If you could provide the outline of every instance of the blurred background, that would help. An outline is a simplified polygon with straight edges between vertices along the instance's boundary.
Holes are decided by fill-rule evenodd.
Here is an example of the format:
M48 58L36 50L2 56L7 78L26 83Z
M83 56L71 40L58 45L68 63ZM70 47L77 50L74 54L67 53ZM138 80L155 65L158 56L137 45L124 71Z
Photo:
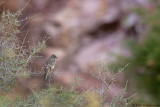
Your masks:
M53 54L54 54L58 57L55 69L52 71L57 73L54 74L53 83L58 87L62 85L66 87L71 87L73 82L77 78L82 79L75 88L79 93L94 86L99 89L103 89L103 82L89 73L92 72L99 75L99 71L96 66L100 63L106 70L116 74L122 67L123 71L115 77L116 80L113 87L111 87L108 93L109 99L113 95L121 92L127 82L127 95L131 96L136 93L137 94L133 98L132 104L158 104L160 100L160 27L160 0L85 0L7 0L3 1L1 0L1 15L5 9L13 13L23 9L22 14L18 18L21 24L19 28L21 32L18 35L18 40L23 41L25 37L25 44L22 44L24 48L29 48L29 45L39 44L37 42L45 40L46 47L36 54L41 57L35 57L29 65L28 68L34 73L43 73L44 65L48 58ZM30 89L36 91L46 88L47 82L43 80L43 75L37 76L31 75L30 78L17 78L15 91L22 96L26 96L30 93Z

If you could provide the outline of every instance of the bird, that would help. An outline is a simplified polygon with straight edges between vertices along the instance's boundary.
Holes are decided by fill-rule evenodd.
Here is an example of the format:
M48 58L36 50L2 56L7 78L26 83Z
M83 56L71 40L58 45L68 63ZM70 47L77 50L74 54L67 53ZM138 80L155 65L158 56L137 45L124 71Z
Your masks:
M50 57L46 62L44 66L44 70L45 72L44 76L44 80L51 79L49 78L51 75L51 71L54 69L57 57L55 54L51 55Z

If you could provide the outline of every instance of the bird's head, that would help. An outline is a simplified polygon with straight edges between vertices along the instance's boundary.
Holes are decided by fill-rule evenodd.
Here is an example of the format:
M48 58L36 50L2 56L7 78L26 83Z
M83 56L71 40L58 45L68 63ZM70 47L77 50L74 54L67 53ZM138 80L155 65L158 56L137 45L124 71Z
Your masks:
M57 58L58 58L54 53L51 57L56 59Z

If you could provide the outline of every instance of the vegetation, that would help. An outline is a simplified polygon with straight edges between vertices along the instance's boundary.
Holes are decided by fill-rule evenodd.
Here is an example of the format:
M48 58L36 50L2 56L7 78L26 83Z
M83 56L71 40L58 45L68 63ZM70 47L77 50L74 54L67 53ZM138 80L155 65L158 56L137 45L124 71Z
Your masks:
M137 101L138 102L143 103L143 102L151 104L156 103L158 104L159 103L160 95L160 46L160 8L159 5L156 9L152 10L150 10L151 12L146 11L141 9L137 9L136 12L145 20L143 20L145 25L147 25L146 29L147 31L148 32L144 34L143 40L141 40L137 42L132 40L128 40L127 45L129 45L130 50L131 48L132 57L128 58L119 56L121 62L118 62L114 64L114 65L118 67L123 65L127 63L131 63L130 64L127 70L129 71L127 72L126 73L126 77L132 81L132 87L130 88L137 88L137 90L139 98Z
M112 101L106 101L107 97L108 97L106 94L114 80L115 80L115 75L111 73L107 72L107 70L101 66L99 66L100 74L99 76L93 74L96 78L103 82L104 86L103 87L104 90L91 88L83 93L84 94L79 94L76 90L75 92L74 86L78 84L79 79L75 79L76 81L72 84L74 84L72 88L68 89L63 87L59 88L56 87L49 84L47 89L43 89L36 92L34 90L30 89L31 93L25 98L23 98L18 94L14 92L14 87L16 87L16 82L18 78L30 78L30 74L31 72L28 68L29 63L31 63L33 58L36 57L36 53L37 53L42 49L45 47L45 42L40 42L37 44L33 46L34 45L31 46L27 49L23 47L23 43L25 42L25 36L23 41L19 41L17 37L18 33L20 33L19 29L20 23L17 19L21 14L21 10L16 13L12 13L8 11L7 12L3 12L0 18L0 107L54 107L79 107L83 106L90 107L100 107L104 105L108 105L111 107L123 107L128 106L131 97L126 98L124 97L125 93L126 87L125 88L120 95L115 95Z

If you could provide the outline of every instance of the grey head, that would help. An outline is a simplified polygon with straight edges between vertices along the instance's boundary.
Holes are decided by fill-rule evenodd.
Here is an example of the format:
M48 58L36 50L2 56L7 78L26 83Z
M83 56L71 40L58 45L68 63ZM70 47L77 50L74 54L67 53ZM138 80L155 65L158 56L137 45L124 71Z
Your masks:
M52 58L56 59L57 57L55 54L51 55L50 59L51 58Z

